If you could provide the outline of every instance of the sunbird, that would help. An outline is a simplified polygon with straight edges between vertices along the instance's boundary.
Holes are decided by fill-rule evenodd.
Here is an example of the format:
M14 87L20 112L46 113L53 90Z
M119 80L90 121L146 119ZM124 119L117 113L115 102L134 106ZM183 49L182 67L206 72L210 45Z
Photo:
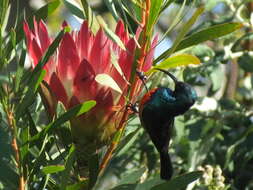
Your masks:
M156 69L166 74L175 82L175 86L174 90L164 87L160 87L152 89L145 94L142 98L140 102L139 109L139 115L141 123L149 135L152 141L160 155L160 175L161 179L167 180L171 179L173 173L173 169L170 157L168 151L170 141L175 117L183 114L190 109L190 108L195 102L197 98L196 91L188 84L177 80L176 77L167 71L162 69Z

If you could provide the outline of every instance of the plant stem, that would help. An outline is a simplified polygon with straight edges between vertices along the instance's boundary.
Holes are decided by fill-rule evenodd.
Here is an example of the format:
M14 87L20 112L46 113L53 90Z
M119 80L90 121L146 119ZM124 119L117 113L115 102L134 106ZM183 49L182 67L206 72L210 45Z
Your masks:
M234 99L235 94L236 92L238 80L238 76L239 70L238 62L236 57L234 57L231 61L230 66L230 70L229 79L227 85L226 93L226 97L230 99ZM250 53L250 52L252 49L253 45L253 41L249 38L250 39L246 40L244 44L242 44L243 50L243 54L239 55L241 56L246 52ZM253 10L253 2L246 3L248 11L250 14ZM252 32L252 28L251 27L245 27L246 33L250 33ZM249 75L251 73L245 72L245 76ZM249 25L250 26L250 22Z
M25 182L22 170L19 147L18 146L16 137L17 135L15 123L14 115L12 111L10 109L6 108L5 111L6 111L8 124L10 128L12 134L12 138L11 145L14 152L16 164L16 167L19 168L19 190L24 190L25 188Z
M10 96L8 86L6 85L7 86L2 86L3 94L0 94L1 96L0 102L2 105L3 109L6 114L6 118L11 134L12 138L11 142L11 146L13 150L14 153L15 163L14 163L18 169L19 173L19 190L24 190L25 188L25 182L23 174L21 162L20 158L21 156L18 145L17 140L17 131L16 126L13 109L10 102Z
M230 74L228 84L227 83L226 97L230 99L234 99L235 94L237 86L238 74L238 64L236 59L232 59L230 65Z
M143 37L141 43L141 47L140 52L141 52L140 56L137 61L137 70L142 70L145 60L146 52L147 54L147 49L149 41L147 39L147 32L146 28L150 10L150 0L146 0L145 4L144 2L145 8L144 10L143 8L141 27L143 27ZM119 143L120 139L116 141L114 141L112 142L109 147L100 165L100 174L103 170L107 165L111 158L114 151ZM121 137L124 131L126 124L126 122L130 114L129 110L126 108L123 114L119 124L118 131L120 133L120 137ZM133 83L131 86L129 97L130 102L132 102L135 94L138 92L138 87L139 89L138 82L139 79L137 75L136 77L136 72L135 74Z
M104 157L103 158L102 163L101 161L99 172L101 173L107 165L111 158L113 153L117 146L119 142L120 141L113 141L110 145ZM126 108L125 110L119 124L118 130L120 134L121 137L124 131L127 119L129 115L129 112Z

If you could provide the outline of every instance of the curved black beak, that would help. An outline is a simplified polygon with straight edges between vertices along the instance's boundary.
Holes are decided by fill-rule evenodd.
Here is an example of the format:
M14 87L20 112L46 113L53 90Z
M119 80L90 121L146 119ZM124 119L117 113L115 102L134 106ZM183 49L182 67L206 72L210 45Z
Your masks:
M155 69L165 73L166 74L173 80L176 85L178 82L177 78L169 72L165 70L159 68L155 68Z

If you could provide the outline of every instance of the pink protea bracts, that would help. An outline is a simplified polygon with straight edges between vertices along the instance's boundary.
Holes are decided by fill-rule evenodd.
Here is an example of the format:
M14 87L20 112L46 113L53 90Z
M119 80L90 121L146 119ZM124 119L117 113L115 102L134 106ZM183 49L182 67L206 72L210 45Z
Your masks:
M102 28L94 35L90 30L85 20L81 26L80 31L76 31L69 33L65 33L63 38L56 52L44 67L47 72L44 81L46 82L58 101L62 102L66 109L68 109L78 104L88 100L95 100L97 103L93 109L77 118L71 120L71 125L73 136L83 138L89 141L94 141L101 143L107 142L116 130L115 119L120 114L116 114L115 107L121 107L126 105L125 97L129 86L129 81L133 66L136 47L135 41L125 30L122 21L118 22L115 33L121 40L125 46L126 50L124 50L106 36ZM26 37L28 52L34 68L52 42L45 25L41 20L38 24L34 19L34 30L31 30L26 22L24 24L24 31ZM106 85L102 85L96 81L96 76L100 74L105 74L111 77L117 84L121 91L121 93ZM154 50L152 49L146 57L145 65L143 69L146 71L151 67ZM116 57L117 62L122 72L121 74L111 60ZM157 39L152 44L153 48L156 44Z

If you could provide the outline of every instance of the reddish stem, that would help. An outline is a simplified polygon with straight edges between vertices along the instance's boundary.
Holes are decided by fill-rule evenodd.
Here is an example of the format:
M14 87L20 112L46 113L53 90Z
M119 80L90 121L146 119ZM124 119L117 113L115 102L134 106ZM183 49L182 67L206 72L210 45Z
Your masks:
M16 167L19 168L19 190L24 190L25 188L25 182L24 177L21 171L20 154L16 138L15 126L14 121L13 112L6 109L5 112L6 110L8 124L10 128L12 134L12 138L11 145L14 152L16 164Z
M145 7L145 9L143 9L142 16L142 20L141 25L143 28L143 36L141 44L141 48L140 52L141 52L139 59L137 61L137 70L142 70L143 65L145 60L145 58L147 51L148 43L149 43L147 39L147 28L146 30L147 25L147 21L149 16L150 4L150 0L146 0ZM113 142L112 142L105 155L100 166L100 174L103 170L107 165L111 157L119 142L120 141L115 141ZM118 131L121 131L121 135L124 130L126 125L126 122L128 118L130 113L128 109L125 109L119 124ZM130 91L129 99L132 103L134 96L138 90L138 83L137 83L139 79L136 75L135 78L132 85L131 84L132 87Z

